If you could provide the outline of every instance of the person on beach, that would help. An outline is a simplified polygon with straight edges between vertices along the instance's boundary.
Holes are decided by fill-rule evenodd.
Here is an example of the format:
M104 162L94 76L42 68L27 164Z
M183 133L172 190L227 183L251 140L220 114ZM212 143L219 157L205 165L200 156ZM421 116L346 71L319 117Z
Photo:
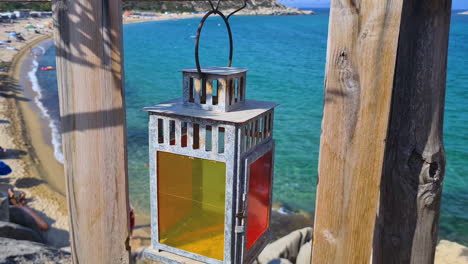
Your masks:
M16 38L16 40L20 42L24 42L25 40L25 38L20 34L22 33L17 33Z
M0 158L3 158L8 156L7 149L4 149L4 148L0 146Z
M18 196L13 189L9 188L8 191L8 192L10 199L16 199L16 201L22 203L20 204L26 205L27 203L26 196L24 192L19 192Z
M11 187L8 191L10 204L20 209L27 214L32 217L35 222L40 230L45 231L49 230L49 226L46 222L46 221L30 208L26 205L25 201L26 201L24 193L19 193L21 194L17 196L14 191Z

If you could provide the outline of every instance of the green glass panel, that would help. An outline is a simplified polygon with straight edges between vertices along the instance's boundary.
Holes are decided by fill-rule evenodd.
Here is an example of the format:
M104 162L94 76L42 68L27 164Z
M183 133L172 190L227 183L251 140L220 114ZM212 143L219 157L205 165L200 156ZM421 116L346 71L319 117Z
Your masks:
M160 243L218 260L223 260L224 250L225 191L226 169L225 163L164 152L157 152L158 199L159 237Z

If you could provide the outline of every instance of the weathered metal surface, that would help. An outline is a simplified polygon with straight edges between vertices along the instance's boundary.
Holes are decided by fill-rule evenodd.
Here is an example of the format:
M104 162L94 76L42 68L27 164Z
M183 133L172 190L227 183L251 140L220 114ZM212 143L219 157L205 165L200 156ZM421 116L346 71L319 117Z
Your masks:
M248 255L244 255L245 247L245 233L235 233L236 227L245 224L237 221L236 215L244 203L243 199L248 191L248 177L245 162L249 164L269 151L274 151L274 142L272 138L273 120L273 108L277 104L261 102L271 108L267 110L256 110L262 114L249 116L237 110L236 115L244 117L247 121L239 124L222 120L215 120L185 115L181 116L175 113L186 113L183 105L178 108L182 112L175 112L168 115L165 111L161 113L150 111L149 119L150 149L150 172L152 243L152 250L163 250L175 254L206 263L213 264L225 263L230 264L238 263L239 260L251 261L269 241L270 235L269 229L265 232L250 251ZM226 163L226 200L224 262L175 248L159 243L157 185L157 162L156 155L158 151L163 151L198 158L220 161ZM212 132L212 141L211 151L207 151L205 147L206 142L203 142L206 126L211 126ZM198 149L193 149L193 124L199 124L200 143ZM223 153L218 153L218 127L223 127L225 140ZM187 144L184 148L181 143L181 127L183 122L187 122ZM164 125L162 143L158 141L158 124ZM174 121L175 130L175 141L173 137L171 146L171 135L169 127L171 121ZM152 254L147 254L148 257L156 260L163 261L160 256L156 257ZM203 110L199 110L206 117L214 112ZM242 142L250 141L248 148ZM246 134L247 126L250 130ZM250 112L253 108L246 110ZM220 114L226 115L230 112Z
M169 252L163 251L155 250L151 248L146 248L143 253L144 257L155 260L161 262L171 264L202 264L204 263L193 259L192 259L180 256Z
M202 69L202 74L198 73L196 69L189 69L183 70L183 101L186 106L212 111L228 112L239 108L244 104L246 87L246 77L247 69L240 69L228 67L206 67ZM215 82L219 82L216 88Z
M200 109L187 107L182 103L182 97L177 99L171 100L160 104L144 108L143 110L153 113L170 116L182 116L199 118L227 123L235 123L239 124L244 123L278 106L278 104L269 102L250 100L246 100L244 104L233 112L222 112L208 111Z
M245 68L225 67L202 67L201 69L204 74L214 75L227 76L242 73L249 71L250 70ZM181 72L194 73L198 73L197 68L186 68L188 69L184 69L180 70Z
M235 157L235 145L236 141L235 126L226 124L222 124L209 120L198 118L181 116L177 117L167 117L154 114L150 114L149 130L150 136L150 188L152 235L152 245L154 249L160 249L177 254L202 261L212 264L225 263L232 263L232 249L233 237L232 228L226 228L224 236L225 238L224 263L216 260L175 248L159 243L158 219L157 176L157 162L156 155L158 151L163 151L192 157L218 161L226 163L226 169L225 226L229 227L233 225L233 218L235 213L234 190L236 160ZM212 126L212 131L218 131L218 127L224 127L224 153L219 153L212 145L212 151L206 151L201 143L198 149L193 149L193 133L191 133L194 123L199 124L200 132L208 125ZM170 146L169 121L173 119L177 125L181 122L187 122L188 127L187 136L187 146L183 148L177 138L175 144ZM158 119L162 119L165 126L163 143L158 143ZM212 134L213 142L218 142L217 138L218 132ZM203 131L200 135L204 135Z
M249 193L250 171L250 165L267 153L271 151L273 156L271 172L270 199L270 205L272 204L272 190L274 175L274 161L275 143L273 139L269 138L266 142L259 144L251 151L240 156L238 162L243 164L242 173L238 176L242 177L243 191L246 195ZM269 242L271 238L271 231L269 226L255 244L247 253L246 248L246 234L240 237L240 241L236 241L237 246L240 246L239 255L236 263L252 263L253 261ZM248 231L248 214L245 215L244 229ZM242 207L245 212L248 212L248 202L247 199ZM270 208L269 217L269 223L271 223L271 206Z

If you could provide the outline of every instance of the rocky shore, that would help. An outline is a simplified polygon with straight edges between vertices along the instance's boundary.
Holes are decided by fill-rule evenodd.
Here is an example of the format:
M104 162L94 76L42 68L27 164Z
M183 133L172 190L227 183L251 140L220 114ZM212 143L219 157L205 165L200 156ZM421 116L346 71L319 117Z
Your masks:
M315 14L313 11L296 9L297 8L283 7L271 7L265 8L259 7L261 8L254 9L250 9L242 10L238 13L236 13L237 15L256 16L273 16L294 15L311 15ZM230 10L225 13L229 13L233 11L235 10Z
M128 2L124 3L123 7L126 12L134 11L141 14L151 14L157 12L160 14L170 15L174 14L199 15L212 9L208 1L185 1L183 2L158 2L146 3ZM315 13L311 11L306 11L295 8L291 8L284 5L275 0L248 0L245 9L236 14L241 15L309 15ZM219 5L219 10L226 14L228 14L242 6L243 2L238 0L222 0ZM218 1L213 1L215 5Z

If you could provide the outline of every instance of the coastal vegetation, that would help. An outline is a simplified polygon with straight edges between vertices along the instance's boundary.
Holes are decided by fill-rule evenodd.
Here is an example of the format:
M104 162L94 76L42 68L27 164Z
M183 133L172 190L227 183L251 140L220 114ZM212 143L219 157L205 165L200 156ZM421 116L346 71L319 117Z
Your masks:
M36 11L51 11L51 3L27 3L11 2L8 2L4 3L0 3L0 11L4 12L7 11L11 11L25 9Z
M172 1L160 1L156 2L127 2L123 3L123 10L149 11L172 12L200 12L205 11L210 9L209 1L186 1L182 2ZM252 10L264 8L284 9L288 8L283 5L279 3L275 0L252 0L247 2L246 10ZM232 9L240 7L240 1L232 0L222 1L221 5L222 9Z
M193 12L203 12L210 9L209 3L206 1L176 1L138 2L123 2L123 11L131 11L154 12L163 13L168 12L172 13ZM262 15L291 14L308 14L312 12L302 12L297 9L287 7L274 0L252 0L247 2L247 8L240 14L249 15L254 15L258 14ZM0 11L4 12L25 9L36 11L52 11L51 3L30 3L8 2L6 3L0 3ZM239 1L233 0L227 0L220 4L223 10L235 9L239 8Z

